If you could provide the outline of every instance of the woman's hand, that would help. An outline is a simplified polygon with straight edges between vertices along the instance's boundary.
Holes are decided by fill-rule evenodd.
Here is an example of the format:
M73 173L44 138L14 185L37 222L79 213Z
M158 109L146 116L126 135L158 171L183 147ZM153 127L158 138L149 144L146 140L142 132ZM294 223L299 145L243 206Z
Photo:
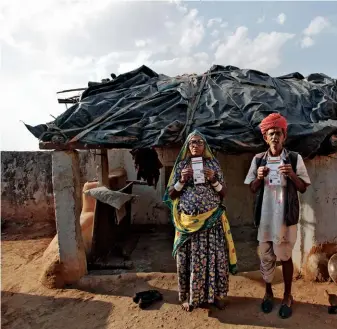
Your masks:
M204 167L204 172L206 179L212 183L215 183L216 180L215 171L214 171L211 169L206 167L205 169Z
M185 183L187 182L189 178L193 176L193 172L192 168L189 167L182 169L180 181L181 183Z

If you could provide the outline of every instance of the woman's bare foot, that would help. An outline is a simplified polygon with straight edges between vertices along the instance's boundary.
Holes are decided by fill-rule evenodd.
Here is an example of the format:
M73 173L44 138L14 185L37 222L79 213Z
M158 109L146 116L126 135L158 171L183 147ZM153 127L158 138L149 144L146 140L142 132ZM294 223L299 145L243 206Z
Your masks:
M181 306L183 310L185 310L187 312L191 312L193 308L188 302L183 302Z

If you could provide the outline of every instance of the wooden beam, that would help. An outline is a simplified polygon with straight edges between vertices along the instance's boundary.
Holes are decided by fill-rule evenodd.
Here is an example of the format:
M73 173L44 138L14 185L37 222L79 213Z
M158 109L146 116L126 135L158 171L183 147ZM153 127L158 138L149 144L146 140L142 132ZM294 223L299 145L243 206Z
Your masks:
M108 154L107 149L103 149L101 150L97 150L95 157L96 167L99 186L104 186L108 188L110 188L109 183L109 171Z
M74 104L78 103L79 99L79 97L75 97L77 98L60 99L59 97L58 102L60 104Z
M147 185L149 184L145 181L135 180L128 180L125 182L129 183L133 183L135 185Z
M88 88L76 88L72 89L64 90L57 92L57 94L65 93L69 92L82 91L86 90Z
M65 143L43 142L39 142L39 149L46 150L72 150L81 149L85 150L90 149L116 149L121 148L132 149L132 143L138 140L136 137L125 137L115 136L110 139L111 143L97 144L93 144L77 142L71 143Z
M78 149L78 150L101 149L133 149L133 143L138 141L138 137L132 137L134 136L126 137L115 136L110 138L111 143L98 144L92 144L79 142L67 143L42 142L39 143L39 149L44 150L74 150ZM180 150L182 143L171 143L166 145L160 146L154 146L156 151L162 151L168 148L171 149L176 149Z

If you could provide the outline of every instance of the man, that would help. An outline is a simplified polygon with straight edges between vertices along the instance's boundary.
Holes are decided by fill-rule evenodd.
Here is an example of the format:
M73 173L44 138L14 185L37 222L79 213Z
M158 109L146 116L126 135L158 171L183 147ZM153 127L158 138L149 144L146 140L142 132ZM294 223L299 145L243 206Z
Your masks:
M292 314L292 308L293 298L291 294L291 289L293 273L292 251L297 237L297 225L299 217L299 206L298 191L304 193L310 184L310 180L302 158L298 153L288 151L283 146L287 136L287 120L276 112L268 116L261 122L260 127L264 139L269 147L268 151L255 155L245 181L256 196L254 218L255 224L258 228L258 236L260 256L260 265L261 273L266 285L266 290L261 306L264 313L270 313L273 308L273 293L271 284L274 276L277 258L281 261L284 281L284 295L279 312L280 318L289 318Z

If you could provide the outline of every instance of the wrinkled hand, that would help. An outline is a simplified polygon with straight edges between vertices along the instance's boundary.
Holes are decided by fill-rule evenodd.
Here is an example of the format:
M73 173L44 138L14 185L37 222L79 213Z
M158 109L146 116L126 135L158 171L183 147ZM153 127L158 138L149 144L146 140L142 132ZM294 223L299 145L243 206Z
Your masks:
M184 168L181 173L181 177L180 181L183 183L186 183L187 182L189 178L193 176L193 172L192 168L188 167L186 168Z
M269 168L265 166L262 166L258 168L257 173L257 178L261 180L268 175L269 171Z
M207 180L211 182L215 182L216 178L215 175L215 171L211 170L213 169L208 168L204 168L204 174Z
M290 177L294 175L295 174L292 168L291 164L284 164L280 166L279 167L279 172L282 174Z

